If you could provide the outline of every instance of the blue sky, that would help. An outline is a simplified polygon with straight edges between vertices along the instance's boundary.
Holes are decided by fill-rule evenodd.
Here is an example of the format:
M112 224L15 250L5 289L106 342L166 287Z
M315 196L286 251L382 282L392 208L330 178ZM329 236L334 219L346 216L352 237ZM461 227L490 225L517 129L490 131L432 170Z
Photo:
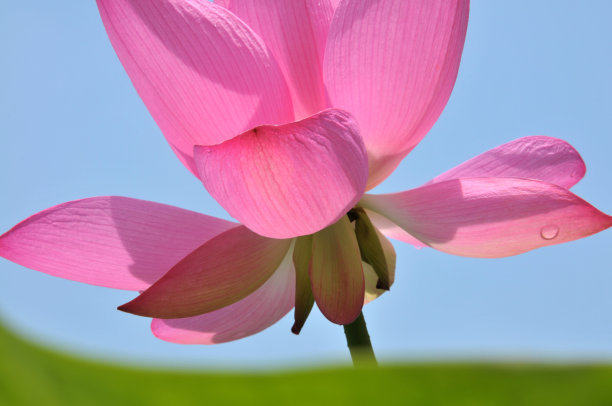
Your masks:
M33 213L62 202L90 196L119 195L161 202L225 218L229 217L175 157L131 85L107 39L94 1L54 2L35 0L27 2L0 2L0 47L3 51L0 100L0 185L4 193L0 203L0 231L4 231ZM609 23L612 3L605 0L583 2L538 0L503 2L472 1L468 33L458 80L447 108L426 138L376 191L391 192L409 189L485 150L522 136L542 134L565 139L577 148L587 163L587 176L572 190L606 213L612 213L611 173L612 125L609 118L612 107L612 29ZM612 360L612 267L609 260L612 243L611 229L590 238L505 259L469 259L395 243L398 259L396 282L390 293L366 307L365 314L376 353L383 359L500 359ZM315 309L299 337L290 333L292 314L261 334L232 343L206 347L180 346L159 341L150 334L148 320L118 312L115 308L135 295L58 279L0 260L0 314L9 325L36 341L95 358L147 363L212 367L258 367L316 364L349 360L341 327L329 323Z

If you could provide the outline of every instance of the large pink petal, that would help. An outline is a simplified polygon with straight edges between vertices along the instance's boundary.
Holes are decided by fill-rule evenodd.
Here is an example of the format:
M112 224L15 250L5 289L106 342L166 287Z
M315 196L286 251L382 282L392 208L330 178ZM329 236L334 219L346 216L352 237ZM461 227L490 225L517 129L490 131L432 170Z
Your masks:
M243 22L224 8L206 1L194 0L97 0L101 16L112 44L135 87L178 157L193 173L197 174L193 159L193 146L219 143L258 125L283 123L293 121L293 111L290 95L280 68L259 37Z
M155 283L134 300L121 306L120 310L147 317L166 318L179 318L195 316L217 310L239 301L255 291L266 282L279 266L290 247L291 241L270 239L258 235L239 225L211 239L184 258Z
M291 91L296 119L304 118L326 108L326 97L322 77L323 56L333 10L329 0L312 0L290 1L266 0L232 0L227 7L249 25L256 33L260 35L280 65Z
M514 178L463 178L436 183L400 193L384 195L368 195L360 202L364 207L382 214L415 237L432 247L452 254L475 257L501 257L519 254L540 247L570 241L596 233L612 226L612 217L601 212L563 187L538 181Z
M98 197L64 203L41 212L25 220L0 237L0 256L29 268L59 277L95 285L128 290L142 290L158 279L176 263L196 248L215 236L236 226L234 223L167 205L122 197Z
M196 147L196 159L201 180L208 191L232 216L257 233L274 238L285 238L314 233L339 219L358 201L364 190L367 178L367 161L366 152L354 121L347 112L331 109L301 121L281 126L264 126L256 128L219 145Z
M163 340L181 344L215 344L239 339L259 332L277 322L293 308L295 292L295 273L292 262L290 250L278 269L261 287L240 301L215 311L198 316L179 319L153 319L151 327L155 336Z
M568 189L575 185L584 175L586 171L585 164L577 151L568 143L562 140L545 136L531 136L521 138L499 146L479 155L432 179L428 184L457 178L474 177L511 177L533 179L558 185Z
M364 276L359 248L353 227L346 215L336 223L313 235L312 255L309 272L313 294L318 307L326 318L337 324L348 324L354 321L359 315L364 304L365 286Z
M370 174L368 190L384 180L427 133L439 116L451 93L456 78L466 33L469 4L468 0L399 0L379 1L345 0L340 3L334 15L329 33L324 62L324 79L332 106L350 111L358 122L369 154Z

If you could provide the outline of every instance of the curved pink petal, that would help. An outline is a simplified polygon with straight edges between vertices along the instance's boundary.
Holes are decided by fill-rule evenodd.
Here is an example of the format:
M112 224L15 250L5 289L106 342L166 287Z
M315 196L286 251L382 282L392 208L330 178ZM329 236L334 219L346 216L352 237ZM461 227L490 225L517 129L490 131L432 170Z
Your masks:
M400 0L378 1L346 0L340 3L332 19L324 61L324 79L332 106L350 111L358 122L368 151L370 176L368 182L368 190L385 179L426 134L437 119L449 98L456 78L466 33L469 5L468 0Z
M545 136L531 136L521 138L499 146L475 157L436 177L425 184L436 183L451 179L470 177L512 177L532 179L554 184L567 188L573 187L584 175L586 171L584 162L577 151L569 144L562 140ZM413 245L418 248L427 246L413 237L400 227L380 214L368 211L371 220L384 235Z
M219 143L258 125L283 123L293 121L293 111L290 95L280 68L259 37L243 22L224 8L206 1L192 0L97 0L101 16L112 44L137 91L178 157L192 173L197 174L193 159L193 146Z
M291 258L292 250L290 250L279 267L265 283L255 291L240 301L212 312L193 317L178 319L154 319L151 325L153 333L156 337L166 341L182 344L214 344L236 340L260 332L278 321L293 308L295 299L295 273Z
M575 185L584 175L586 171L586 167L579 153L568 143L562 140L545 136L531 136L521 138L499 146L479 155L432 179L427 184L435 183L451 179L470 177L511 177L533 179L558 185L568 189Z
M416 248L422 248L428 246L412 236L400 227L381 214L367 209L366 212L373 224L383 235L412 245Z
M533 180L513 178L464 178L440 182L396 194L380 195L367 195L361 202L366 208L380 213L423 242L439 250L458 255L476 257L501 257L519 254L540 247L570 241L596 233L612 226L612 218L560 186Z
M221 219L162 204L123 197L96 197L65 203L45 210L23 221L0 237L0 256L26 267L55 276L99 286L130 290L142 290L158 279L176 263L196 248L217 235L238 225Z
M354 321L359 315L364 304L365 286L364 276L359 248L353 227L346 215L336 223L313 235L312 255L309 272L313 294L318 307L326 318L337 324L348 324Z
M218 145L196 147L196 157L200 178L208 191L232 216L257 233L271 238L286 238L314 233L337 221L358 201L364 190L367 177L367 159L364 146L355 123L348 113L333 108L301 121L281 126L261 126Z
M184 258L139 296L130 302L121 306L120 310L147 317L166 318L180 318L194 316L214 311L239 301L255 291L267 281L281 263L290 247L291 241L270 239L257 235L243 226L238 226L211 239Z
M326 108L326 96L322 78L322 67L324 50L333 12L332 6L328 0L283 1L273 0L232 0L227 8L249 25L263 40L278 62L284 74L291 92L296 119L305 118Z

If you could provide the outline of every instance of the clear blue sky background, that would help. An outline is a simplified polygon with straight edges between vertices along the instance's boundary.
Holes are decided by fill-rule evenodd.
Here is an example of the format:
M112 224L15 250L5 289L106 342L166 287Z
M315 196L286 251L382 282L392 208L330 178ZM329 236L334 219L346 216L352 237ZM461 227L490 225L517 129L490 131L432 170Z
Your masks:
M226 214L175 157L131 85L107 39L94 1L5 1L0 1L0 46L2 50L0 104L0 231L6 230L33 213L62 202L90 196L121 195L171 204L225 218ZM566 139L578 149L587 163L587 176L573 191L607 213L612 213L611 180L612 112L612 27L609 23L612 7L609 0L567 1L531 0L506 2L475 0L472 4L466 45L458 80L448 106L429 135L377 191L388 192L406 190L487 149L522 136L544 134ZM391 292L364 309L374 345L379 356L392 362L401 359L588 359L612 361L612 229L587 239L504 259L489 260L455 257L428 249L418 250L398 242L395 246L398 254L397 277ZM291 335L292 314L261 334L232 343L213 346L180 346L159 341L149 333L149 321L114 310L135 295L54 278L0 259L0 315L15 329L40 342L100 359L213 367L258 367L315 364L349 360L341 327L329 323L315 309L300 336Z

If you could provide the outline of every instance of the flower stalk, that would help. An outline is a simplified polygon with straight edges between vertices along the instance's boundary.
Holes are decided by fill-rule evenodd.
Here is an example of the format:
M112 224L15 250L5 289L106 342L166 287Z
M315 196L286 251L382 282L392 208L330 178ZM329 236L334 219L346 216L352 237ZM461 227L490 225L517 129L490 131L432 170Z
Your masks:
M372 346L363 313L361 313L352 323L343 326L348 346L354 366L356 367L373 366L378 366L377 361Z

